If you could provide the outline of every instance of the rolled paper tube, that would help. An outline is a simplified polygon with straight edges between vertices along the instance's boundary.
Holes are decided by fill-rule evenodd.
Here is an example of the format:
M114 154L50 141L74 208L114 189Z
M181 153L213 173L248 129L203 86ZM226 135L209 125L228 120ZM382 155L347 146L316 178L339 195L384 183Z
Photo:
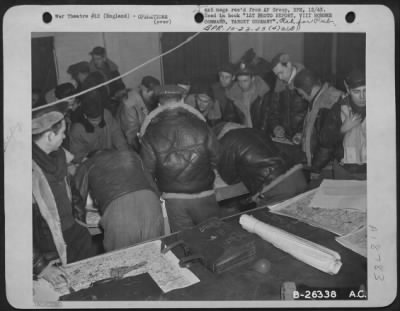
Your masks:
M239 222L244 229L250 232L258 235L263 239L278 248L286 252L301 261L331 275L337 274L342 265L340 255L336 252L317 244L262 222L251 216L245 214L240 217Z

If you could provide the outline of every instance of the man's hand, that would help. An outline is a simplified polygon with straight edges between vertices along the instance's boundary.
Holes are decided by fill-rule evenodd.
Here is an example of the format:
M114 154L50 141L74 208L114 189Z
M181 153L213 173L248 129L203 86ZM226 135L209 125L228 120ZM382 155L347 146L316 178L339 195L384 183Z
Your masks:
M52 284L53 286L57 286L62 283L66 281L68 276L67 275L63 270L55 265L55 264L60 263L60 259L56 259L51 261L50 262L47 266L38 276L38 278L42 278L46 280Z
M68 165L67 170L68 168L68 173L70 176L74 176L76 172L77 166L78 165L76 165L72 163Z
M278 126L275 127L273 131L275 137L280 138L284 138L285 136L285 131L283 127L278 125Z
M301 143L302 139L302 133L296 133L292 138L292 142L297 145L299 145Z
M359 114L355 114L355 115L347 117L344 121L341 127L341 132L344 133L345 133L361 123L361 117Z

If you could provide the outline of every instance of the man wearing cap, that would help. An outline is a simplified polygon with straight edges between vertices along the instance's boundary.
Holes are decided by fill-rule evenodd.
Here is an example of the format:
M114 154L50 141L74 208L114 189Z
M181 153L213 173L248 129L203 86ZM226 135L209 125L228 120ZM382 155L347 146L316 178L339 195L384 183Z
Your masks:
M92 58L89 65L90 72L98 72L102 74L104 81L107 81L114 78L120 76L117 65L107 57L105 48L100 46L96 46L98 47L93 48L90 54ZM125 85L122 80L123 79L119 79L107 85L107 89L109 97L113 97L118 90L118 89L122 89L117 85L122 84L125 88Z
M339 102L343 93L327 83L322 83L316 75L309 70L305 69L297 74L294 80L294 85L296 89L303 98L309 102L307 114L305 118L302 137L302 149L306 156L308 166L311 172L311 179L319 180L321 171L329 162L335 158L335 154L342 141L342 136L338 134L336 129L341 125L340 114L340 106Z
M212 127L218 123L221 119L221 110L218 101L214 101L210 95L209 89L203 85L195 85L192 89L190 94L185 98L185 103L196 109L201 112L206 119L208 125Z
M71 125L70 136L70 146L69 150L76 156L74 160L77 164L98 150L108 149L127 150L128 145L122 133L120 126L109 111L104 108L104 97L101 89L96 89L81 95L81 109L76 121ZM86 79L83 85L84 89L88 89L97 84L96 81Z
M207 219L219 215L219 210L213 186L215 175L213 170L216 166L219 149L219 145L215 136L209 128L204 117L200 112L183 102L183 90L175 85L165 85L159 89L160 106L151 112L146 118L141 127L140 134L142 145L140 154L144 164L155 180L164 199L170 226L172 231L177 231L190 228Z
M344 82L347 92L340 101L340 118L342 122L337 134L343 136L343 142L340 147L343 149L340 153L340 157L335 161L333 166L335 179L355 179L366 180L366 174L367 152L366 127L366 95L365 72L358 69L353 69L346 77Z
M241 63L236 74L236 81L232 87L227 92L227 97L232 100L238 112L240 123L248 127L252 127L267 132L267 123L269 99L269 86L258 76L254 74L254 70L251 66L244 63Z
M230 90L234 83L234 78L235 70L234 65L230 63L226 63L221 66L218 71L218 82L214 83L211 87L211 96L220 108L221 112L221 120L227 122L240 122L239 113L237 109L234 105L232 100L227 97L227 92Z
M135 151L139 151L139 146L138 135L141 125L146 117L157 105L157 100L155 92L156 88L160 86L159 80L151 76L144 76L138 90L127 91L122 98L121 103L116 115L116 118L129 145L133 147Z
M96 249L93 244L88 230L76 222L74 218L71 199L71 191L67 177L67 165L72 159L72 154L60 147L65 136L66 125L63 114L57 111L39 113L33 117L32 124L32 168L33 224L33 272L35 277L42 277L53 283L62 282L62 272L52 264L59 261L62 265L96 255Z
M270 112L268 121L271 133L274 136L281 139L286 138L297 146L300 145L304 119L307 112L308 103L295 91L293 84L294 79L299 72L304 69L304 65L297 63L292 63L287 53L278 53L272 60L271 65L274 72L278 79L271 99L270 108ZM288 154L297 155L294 160L301 163L303 157L297 148L291 148L276 142L277 147Z

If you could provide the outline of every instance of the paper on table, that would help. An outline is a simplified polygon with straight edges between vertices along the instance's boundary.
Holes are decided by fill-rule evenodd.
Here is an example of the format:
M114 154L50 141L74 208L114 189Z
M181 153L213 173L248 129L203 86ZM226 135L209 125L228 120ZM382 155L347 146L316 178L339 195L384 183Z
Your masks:
M310 225L321 228L342 236L354 231L355 230L366 224L366 212L354 209L344 209L340 208L334 209L327 209L316 207L311 207L311 202L318 189L314 189L314 190L304 193L286 201L270 207L272 213L286 216L297 219Z
M366 226L363 226L363 227L359 229L344 236L335 238L338 243L367 258L367 233Z
M325 247L292 234L280 229L262 222L251 216L245 214L240 217L239 222L245 230L256 234L266 241L272 244L276 247L286 252L307 264L324 272L331 274L337 274L340 269L342 264L340 255L336 252Z
M124 249L108 253L90 258L67 265L63 267L70 278L70 286L76 291L90 286L94 282L106 279L112 277L111 272L113 268L131 266L137 266L138 268L126 273L124 277L137 275L143 273L148 272L163 291L166 292L179 288L184 288L200 281L189 269L180 267L178 263L179 262L175 255L171 252L165 254L161 254L161 241L157 240L148 243L140 244ZM55 289L63 295L69 293L68 289L63 282Z
M335 209L339 208L346 209L356 209L360 211L366 211L367 203L367 185L366 181L346 180L331 180L325 179L321 184L309 206L330 209Z

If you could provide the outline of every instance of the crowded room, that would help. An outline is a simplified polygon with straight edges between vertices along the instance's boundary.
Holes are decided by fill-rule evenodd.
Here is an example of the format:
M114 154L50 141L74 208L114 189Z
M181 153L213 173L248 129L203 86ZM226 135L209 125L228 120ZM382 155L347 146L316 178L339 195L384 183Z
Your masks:
M214 300L283 299L295 281L308 280L309 287L318 286L319 279L325 287L348 288L366 291L366 191L367 169L365 49L365 33L259 33L55 32L32 34L32 210L33 280L47 284L66 300ZM177 274L188 282L169 290L155 275L172 273L165 262L155 269L154 251L159 256L175 256ZM277 285L264 295L258 288L268 280ZM139 285L127 285L129 277L138 279ZM180 268L195 276L191 279Z

